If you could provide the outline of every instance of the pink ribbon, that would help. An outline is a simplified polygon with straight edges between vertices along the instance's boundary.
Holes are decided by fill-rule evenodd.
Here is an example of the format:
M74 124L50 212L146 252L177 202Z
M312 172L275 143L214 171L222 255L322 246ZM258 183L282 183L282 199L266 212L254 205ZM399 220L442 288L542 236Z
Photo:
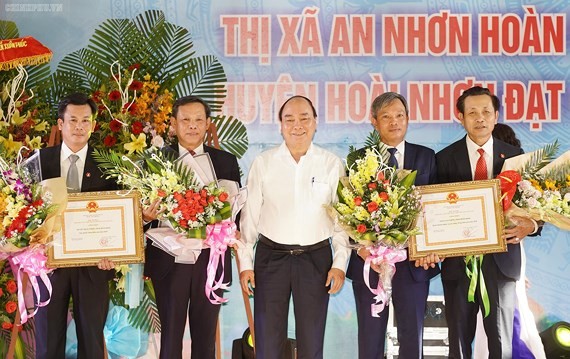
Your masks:
M371 254L366 258L363 270L365 284L374 295L375 303L371 304L371 315L374 317L379 317L379 313L388 305L391 295L391 280L396 271L395 263L403 261L407 258L407 251L404 249L395 249L384 246L377 244L379 245L367 246L366 248ZM371 288L369 280L371 264L375 264L380 265L381 271L379 274L379 280L376 288Z
M18 302L21 318L21 324L23 324L37 313L39 307L45 306L49 303L52 291L52 285L47 275L54 269L48 269L46 265L47 261L47 257L43 252L43 247L28 248L11 256L9 260L13 272L16 273L18 290ZM28 276L36 297L37 302L33 312L29 313L26 307L22 279L25 272ZM44 284L48 292L48 299L42 303L40 300L40 291L37 276Z
M210 254L207 269L207 277L205 289L205 293L212 304L223 304L229 300L219 296L214 291L218 289L225 290L229 288L227 283L223 283L224 274L225 270L224 265L224 256L228 246L235 244L237 241L235 237L237 228L235 224L229 220L224 221L211 225L207 225L206 230L206 238L204 244L210 248ZM219 278L216 280L216 272L220 261L222 270Z

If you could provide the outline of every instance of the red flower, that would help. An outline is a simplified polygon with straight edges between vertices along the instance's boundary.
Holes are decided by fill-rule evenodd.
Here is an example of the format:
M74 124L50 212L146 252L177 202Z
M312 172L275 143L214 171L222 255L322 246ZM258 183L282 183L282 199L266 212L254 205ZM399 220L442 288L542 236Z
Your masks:
M132 115L135 115L137 111L137 105L134 103L127 103L123 106L122 113L123 113L127 112Z
M107 147L112 147L116 144L117 140L114 136L110 135L107 135L104 140L104 145Z
M109 123L109 127L112 132L118 132L121 130L122 126L121 122L116 119L114 119Z
M360 206L362 203L362 198L359 196L358 196L354 198L354 202L356 206Z
M378 172L377 176L377 180L381 182L382 181L385 179L385 176L383 172L381 171L379 172Z
M166 192L164 190L160 189L157 191L157 195L162 198L166 197Z
M131 129L131 130L134 135L138 135L143 132L144 127L142 123L140 121L136 121L132 124Z
M8 292L12 294L16 293L17 289L17 286L14 280L8 280L6 284L6 288Z
M141 65L139 63L135 63L135 64L130 65L128 68L129 71L133 71L135 69L139 70Z
M12 329L13 325L12 323L8 322L3 322L1 326L2 326L3 329L8 330Z
M108 96L110 101L116 101L120 99L121 98L121 94L118 90L114 90L110 92Z
M129 87L130 90L133 91L138 91L142 89L143 85L143 83L139 81L135 80L136 81L133 81Z
M378 208L378 204L375 202L369 202L367 205L367 210L371 213L377 210Z
M15 312L17 309L17 305L16 303L12 301L8 301L5 306L6 311L10 314L11 313Z
M356 230L360 233L365 233L367 228L366 227L364 224L358 224Z
M229 194L225 192L221 192L223 193L220 193L219 198L220 201L225 202L228 198Z
M379 195L380 199L384 202L386 202L389 198L388 194L385 192L380 192Z
M0 297L4 294L3 290L0 288Z
M373 190L377 188L377 183L375 182L371 182L368 184L368 188L371 190Z

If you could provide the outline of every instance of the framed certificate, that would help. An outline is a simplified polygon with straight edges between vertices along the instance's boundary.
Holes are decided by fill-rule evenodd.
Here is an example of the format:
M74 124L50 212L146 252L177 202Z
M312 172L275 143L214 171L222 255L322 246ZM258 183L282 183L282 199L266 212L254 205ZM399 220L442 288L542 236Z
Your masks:
M506 242L502 237L504 226L503 213L500 198L501 194L499 179L464 182L434 185L418 186L421 196L422 209L418 217L418 226L421 233L415 236L410 237L409 252L410 260L417 259L431 253L435 253L440 256L447 257L503 252L507 251Z
M144 261L142 211L138 192L114 191L98 192L72 193L68 195L68 205L62 216L62 230L54 235L53 245L48 248L48 267L61 267L94 266L103 258L107 258L117 264L140 263Z

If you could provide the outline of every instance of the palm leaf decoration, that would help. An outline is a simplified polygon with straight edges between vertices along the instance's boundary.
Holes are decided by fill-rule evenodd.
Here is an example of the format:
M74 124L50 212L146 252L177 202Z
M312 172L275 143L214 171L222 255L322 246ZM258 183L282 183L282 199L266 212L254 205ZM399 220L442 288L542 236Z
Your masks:
M537 178L537 172L547 165L555 158L560 146L560 145L557 139L553 143L549 144L538 150L534 152L529 160L525 164L522 170L523 173L527 173L531 178Z
M365 140L364 144L365 146L359 150L352 145L349 146L349 152L346 160L348 169L352 166L356 160L364 156L366 149L375 146L383 158L387 161L388 155L387 148L380 140L379 134L374 130L368 134Z
M71 92L78 91L93 93L108 79L111 65L117 59L124 68L134 64L140 64L139 74L148 74L160 84L161 89L168 89L177 97L188 95L199 96L209 103L214 114L213 119L219 130L222 148L241 158L247 149L248 143L246 128L240 121L230 116L219 114L226 97L225 83L227 79L222 65L215 56L209 55L195 57L191 36L187 29L166 21L163 11L149 10L132 19L109 19L99 25L90 39L87 46L64 57L51 77L50 81L51 87L45 94L46 100L52 107L55 119L56 102L62 97Z
M242 122L232 116L219 115L219 116L212 117L212 122L216 125L220 147L225 150L237 156L235 157L241 158L247 150L248 146L248 140L246 127Z
M129 323L134 327L146 332L153 333L157 333L161 331L160 321L156 304L156 298L154 293L154 289L150 281L145 281L143 298L140 304L137 308L133 308L129 310Z

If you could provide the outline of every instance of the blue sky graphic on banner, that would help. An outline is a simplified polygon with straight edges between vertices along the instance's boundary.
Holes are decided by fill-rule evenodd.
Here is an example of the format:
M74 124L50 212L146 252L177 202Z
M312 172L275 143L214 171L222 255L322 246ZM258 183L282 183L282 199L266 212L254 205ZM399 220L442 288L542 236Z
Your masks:
M292 94L302 94L312 98L317 108L319 125L314 142L345 158L350 145L360 147L372 129L369 119L369 105L374 97L388 90L398 91L409 99L411 120L406 140L428 146L437 151L465 135L455 115L455 100L461 91L475 84L491 87L501 99L500 121L513 126L527 153L557 139L562 143L561 152L570 149L570 96L566 87L570 76L570 57L568 53L568 16L570 4L567 0L532 1L507 0L451 1L317 0L313 1L221 0L156 1L116 0L18 1L6 0L0 10L0 18L15 21L22 36L33 36L53 51L52 70L64 56L85 46L99 24L108 18L133 18L148 9L162 10L168 21L189 29L197 55L215 55L225 69L227 97L222 112L237 118L246 125L250 148L238 162L246 175L253 158L261 151L282 142L276 113L282 102ZM526 239L528 292L540 329L557 320L570 321L570 301L560 299L570 297L570 235L546 224L541 237ZM330 303L325 344L325 358L356 358L356 318L351 286L348 281L341 293L333 297ZM232 340L240 337L247 326L236 273L228 302L222 309L222 332L224 357L229 357ZM432 282L432 294L443 294L438 276ZM294 325L291 320L290 336L294 336Z

